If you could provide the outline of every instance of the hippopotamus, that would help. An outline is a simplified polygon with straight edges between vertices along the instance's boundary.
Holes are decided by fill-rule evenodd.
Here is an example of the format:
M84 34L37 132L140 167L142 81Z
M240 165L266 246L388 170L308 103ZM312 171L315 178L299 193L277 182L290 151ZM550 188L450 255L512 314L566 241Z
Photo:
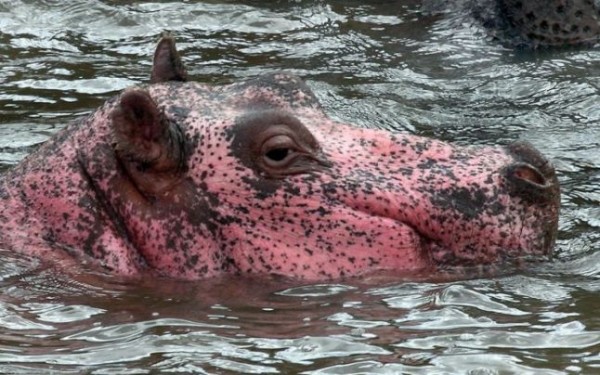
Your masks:
M128 88L85 117L71 123L0 178L0 247L43 259L84 262L123 276L155 275L190 280L226 275L271 274L314 280L343 278L377 271L424 272L445 268L503 264L517 259L546 258L551 254L556 237L559 206L559 186L553 165L529 143L521 141L504 146L461 146L419 136L355 126L328 118L313 92L299 77L281 72L217 87L190 81L171 35L164 34L156 47L149 84Z
M454 0L449 3L436 0L424 0L423 9L427 12L455 12L473 15L489 32L492 36L506 45L518 48L531 49L551 47L592 46L600 41L600 0Z

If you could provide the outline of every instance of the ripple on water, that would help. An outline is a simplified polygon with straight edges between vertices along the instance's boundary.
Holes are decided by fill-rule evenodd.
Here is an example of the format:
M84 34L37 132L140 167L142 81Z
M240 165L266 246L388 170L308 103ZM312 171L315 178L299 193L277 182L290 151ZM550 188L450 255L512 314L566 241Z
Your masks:
M341 374L347 375L356 374L403 374L426 375L434 374L477 375L514 374L543 375L564 375L564 372L545 369L538 369L521 364L517 358L511 356L498 354L459 353L453 355L436 358L430 364L423 366L415 366L408 364L383 363L375 361L363 361L349 364L337 365L313 371L302 372L305 374L318 375Z
M303 286L291 288L286 289L277 293L284 296L295 297L318 297L331 296L350 291L357 289L355 287L339 284L315 284L313 285Z
M398 347L423 350L431 350L441 347L453 347L475 349L506 348L513 350L526 349L559 349L575 351L579 349L592 349L600 344L600 331L583 331L579 328L574 333L572 329L564 331L559 329L549 332L530 332L513 330L509 331L500 331L490 330L474 333L465 333L437 335L425 338L416 338L397 344ZM570 325L581 326L576 323L568 323Z
M343 337L304 337L297 339L284 339L280 340L264 339L253 339L252 341L259 349L278 350L277 354L274 357L290 363L294 363L306 365L312 364L314 360L324 358L343 357L347 357L355 355L387 355L391 353L383 348Z

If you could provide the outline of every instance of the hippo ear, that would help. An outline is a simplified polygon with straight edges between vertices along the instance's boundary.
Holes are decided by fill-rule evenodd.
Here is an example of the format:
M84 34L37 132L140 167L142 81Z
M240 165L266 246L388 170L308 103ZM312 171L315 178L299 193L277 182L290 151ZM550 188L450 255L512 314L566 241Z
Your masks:
M116 141L116 150L129 159L144 163L154 162L168 154L169 134L169 125L162 115L158 107L147 91L137 89L125 91L121 96L118 105L111 114L113 131Z
M168 33L163 33L163 34L156 48L154 56L150 83L157 83L171 81L178 81L185 82L187 79L187 73L185 68L177 51L174 38Z

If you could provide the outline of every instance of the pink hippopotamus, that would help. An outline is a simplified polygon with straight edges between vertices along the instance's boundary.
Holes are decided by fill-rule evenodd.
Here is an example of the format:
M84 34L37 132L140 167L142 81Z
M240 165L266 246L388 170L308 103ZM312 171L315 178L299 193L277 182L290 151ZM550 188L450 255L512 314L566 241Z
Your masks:
M215 87L189 81L172 37L165 34L156 47L150 84L128 88L88 116L72 123L13 168L0 176L0 247L40 258L91 263L115 273L128 276L155 275L191 280L226 274L274 274L313 280L342 278L376 271L429 272L443 267L493 265L514 259L547 257L554 247L559 209L559 185L552 165L530 143L518 142L502 147L465 147L423 137L352 126L328 118L313 93L298 77L283 73L268 74L242 82Z

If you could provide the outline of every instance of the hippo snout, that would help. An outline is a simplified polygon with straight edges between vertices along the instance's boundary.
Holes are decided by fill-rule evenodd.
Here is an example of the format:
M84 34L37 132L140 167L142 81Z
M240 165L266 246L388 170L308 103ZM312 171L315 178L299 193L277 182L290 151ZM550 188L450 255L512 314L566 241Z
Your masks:
M558 206L560 195L559 185L554 167L547 158L542 155L533 145L525 141L518 141L511 144L506 147L509 153L516 161L505 168L505 174L510 186L510 194L521 198L532 203L548 203Z
M555 169L548 159L541 154L530 142L518 141L507 146L507 150L516 161L505 169L506 177L509 182L509 194L522 199L529 204L545 207L547 211L557 213L554 215L549 215L540 228L540 242L548 255L552 255L558 224L558 214L560 203L560 189Z

